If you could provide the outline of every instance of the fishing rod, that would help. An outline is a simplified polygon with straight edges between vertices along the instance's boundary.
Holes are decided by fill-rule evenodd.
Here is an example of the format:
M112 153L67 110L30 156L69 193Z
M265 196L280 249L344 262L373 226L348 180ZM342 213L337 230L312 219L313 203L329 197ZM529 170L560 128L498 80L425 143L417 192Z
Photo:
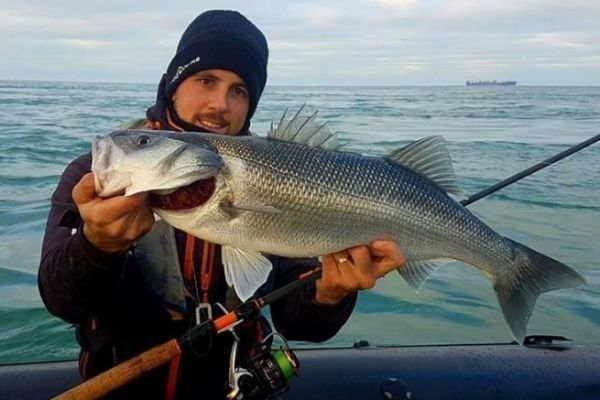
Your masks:
M121 387L146 373L179 357L186 351L201 353L207 349L197 350L197 344L208 335L221 333L230 330L238 324L248 319L255 318L264 307L315 280L321 276L321 268L319 267L300 276L297 280L282 287L264 296L244 302L233 311L213 320L208 320L192 328L181 336L154 347L76 386L53 398L53 400L65 400L98 399ZM298 369L290 359L292 365L285 365L286 361L284 357L275 354L276 363L282 368L284 374L292 369Z
M466 206L503 188L546 167L562 159L567 157L600 140L600 134L598 134L551 157L504 180L465 199L459 202L463 205Z
M196 351L194 347L199 339L212 332L220 333L230 330L244 320L256 317L262 308L320 278L323 270L319 267L302 275L296 280L264 296L244 302L233 311L213 320L209 320L191 329L182 336L152 348L78 385L54 398L54 400L97 399L130 382L147 372L167 363L180 356L184 351ZM548 166L600 140L599 134L504 180L459 202L466 206Z

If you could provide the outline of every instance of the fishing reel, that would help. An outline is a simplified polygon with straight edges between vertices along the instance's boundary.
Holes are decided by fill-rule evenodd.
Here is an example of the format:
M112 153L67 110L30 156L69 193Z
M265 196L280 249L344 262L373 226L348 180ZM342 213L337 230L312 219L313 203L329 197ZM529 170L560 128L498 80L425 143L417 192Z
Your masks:
M227 397L230 400L243 400L268 399L280 395L289 388L288 381L299 373L299 360L281 335L277 334L285 343L276 350L271 349L270 339L277 333L271 333L255 346L250 357L243 362L244 367L237 366L234 361L237 356L237 346L239 342L237 336L232 348L229 383L231 390Z

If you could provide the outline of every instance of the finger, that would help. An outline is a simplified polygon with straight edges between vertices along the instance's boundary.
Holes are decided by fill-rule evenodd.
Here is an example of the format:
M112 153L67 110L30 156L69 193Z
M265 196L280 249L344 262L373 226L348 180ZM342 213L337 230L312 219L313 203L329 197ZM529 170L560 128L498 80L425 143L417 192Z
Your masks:
M374 242L370 247L370 248L374 255L373 259L373 263L379 277L384 275L391 270L399 268L406 263L406 258L403 252L395 242L391 241L386 241L378 243Z
M349 290L356 290L360 287L359 278L360 273L356 268L356 262L348 249L333 254L334 258L336 261L339 276L338 285L344 287Z
M323 256L322 267L323 265L323 270L321 280L324 285L330 286L336 282L339 282L340 278L340 273L336 259L334 255L330 253L330 255Z
M386 256L391 253L395 251L394 247L397 246L395 242L391 240L383 240L382 239L373 241L369 247L373 255L378 256Z
M341 294L344 296L361 288L358 278L356 276L355 268L348 254L344 252L342 253L338 252L331 255L331 263L329 266L324 264L324 272L328 267L331 272L323 282L322 288L334 293ZM343 257L344 254L349 257ZM341 262L338 260L342 258Z
M344 251L339 251L331 254L335 261L338 265L341 265L345 263L351 263L351 257L347 251L343 250Z
M340 281L342 277L339 272L337 264L333 254L324 256L322 260L322 277L316 281L317 290L315 294L315 299L318 303L327 304L335 304L340 300L347 295L347 291L344 290L343 285L340 285Z
M361 289L369 289L373 287L378 276L376 274L376 270L373 264L370 251L367 246L357 246L347 250L349 253L353 261L353 268L354 276L358 283Z
M136 209L145 208L151 209L150 208L148 194L146 193L139 193L129 196L116 196L107 200L113 200L118 203L121 209L127 211L132 211Z
M130 242L139 240L143 236L150 231L154 223L153 219L151 220L145 219L141 217L131 221L127 229L122 235L122 239Z
M102 199L101 203L99 203L99 211L110 217L112 219L119 219L125 217L134 217L136 212L150 212L150 208L146 193L145 195L141 193L131 196L118 196Z
M361 273L365 272L369 272L372 267L371 258L371 254L367 246L357 246L352 248L347 249L348 254L357 270Z

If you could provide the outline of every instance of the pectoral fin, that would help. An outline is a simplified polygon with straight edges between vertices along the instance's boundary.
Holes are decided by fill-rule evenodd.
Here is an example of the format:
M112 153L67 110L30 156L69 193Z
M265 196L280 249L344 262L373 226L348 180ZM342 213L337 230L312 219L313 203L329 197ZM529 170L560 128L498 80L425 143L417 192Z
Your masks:
M253 295L259 287L263 285L266 281L272 268L272 264L265 256L258 252L253 252L224 245L222 247L222 259L226 281L229 285L233 287L240 300L245 301Z

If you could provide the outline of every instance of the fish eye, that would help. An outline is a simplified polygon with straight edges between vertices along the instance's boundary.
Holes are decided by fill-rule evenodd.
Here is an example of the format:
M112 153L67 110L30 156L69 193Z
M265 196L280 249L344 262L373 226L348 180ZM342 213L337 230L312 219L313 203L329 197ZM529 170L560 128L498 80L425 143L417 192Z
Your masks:
M148 136L144 135L143 135L138 138L137 143L138 145L142 146L147 144L150 143L150 139Z

